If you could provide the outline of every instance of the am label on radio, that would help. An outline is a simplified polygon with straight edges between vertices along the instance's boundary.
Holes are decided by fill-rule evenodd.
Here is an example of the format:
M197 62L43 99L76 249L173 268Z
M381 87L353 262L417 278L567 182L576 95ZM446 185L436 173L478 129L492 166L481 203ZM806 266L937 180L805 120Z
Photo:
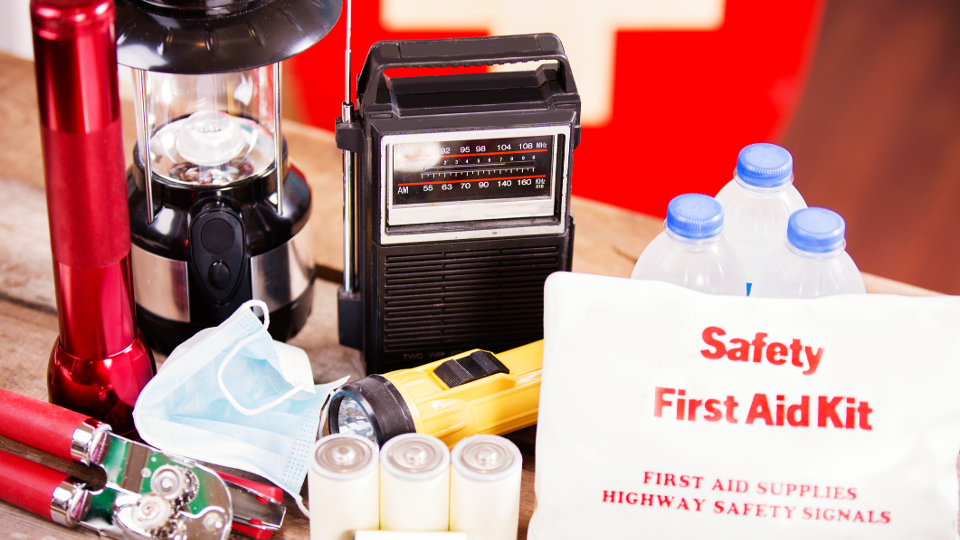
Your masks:
M345 182L345 282L339 294L340 344L360 349L370 374L412 367L427 359L477 348L500 352L543 338L543 288L547 275L571 268L574 226L570 205L573 153L580 139L580 100L567 57L557 35L540 34L475 38L379 42L371 48L357 82L356 109L337 123L337 144L349 157L344 166L356 174ZM411 72L408 68L506 64L517 64L518 71L463 74L444 70Z

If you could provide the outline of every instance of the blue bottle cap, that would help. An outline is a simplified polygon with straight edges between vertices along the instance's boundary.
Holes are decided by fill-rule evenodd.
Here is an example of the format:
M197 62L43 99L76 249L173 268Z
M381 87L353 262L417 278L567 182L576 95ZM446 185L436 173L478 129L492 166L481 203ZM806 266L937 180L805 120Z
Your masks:
M789 181L793 173L793 158L789 151L777 145L769 143L755 143L745 147L739 152L736 169L736 175L745 183L751 186L761 188L773 188L781 186Z
M675 234L685 239L696 240L707 239L719 235L723 228L723 207L712 197L700 194L685 194L676 197L668 204L666 224L668 229Z
M845 228L845 223L842 217L835 212L824 208L812 207L795 211L788 220L787 233L787 239L790 244L799 250L811 253L826 253L844 248Z

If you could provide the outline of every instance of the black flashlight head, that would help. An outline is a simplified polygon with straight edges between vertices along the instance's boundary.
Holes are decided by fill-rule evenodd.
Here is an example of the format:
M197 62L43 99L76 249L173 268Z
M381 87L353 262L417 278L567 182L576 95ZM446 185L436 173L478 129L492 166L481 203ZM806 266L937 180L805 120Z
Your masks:
M365 437L381 446L393 437L406 433L416 433L416 428L412 414L406 402L394 384L381 375L372 375L339 388L332 396L328 414L328 426L330 434L349 433Z

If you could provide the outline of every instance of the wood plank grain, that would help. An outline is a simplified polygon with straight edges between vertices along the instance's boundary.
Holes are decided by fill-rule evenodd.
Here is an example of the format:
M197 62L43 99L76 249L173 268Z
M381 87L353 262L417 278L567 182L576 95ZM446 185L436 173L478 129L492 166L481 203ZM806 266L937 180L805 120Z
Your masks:
M43 186L42 160L35 78L33 63L0 53L0 125L5 126L0 131L0 177L13 178Z
M0 298L30 306L50 314L56 314L56 304L53 283L52 264L44 187L0 177L0 230L3 240L0 244Z
M0 387L27 396L43 400L47 400L46 379L46 369L49 357L59 333L55 314L46 313L30 307L4 300L0 300L0 378Z
M342 190L342 153L336 147L333 133L287 120L283 125L284 135L287 140L291 162L303 172L311 188L312 198L311 224L313 231L315 260L324 278L342 281L343 261L343 231L342 220L343 213Z

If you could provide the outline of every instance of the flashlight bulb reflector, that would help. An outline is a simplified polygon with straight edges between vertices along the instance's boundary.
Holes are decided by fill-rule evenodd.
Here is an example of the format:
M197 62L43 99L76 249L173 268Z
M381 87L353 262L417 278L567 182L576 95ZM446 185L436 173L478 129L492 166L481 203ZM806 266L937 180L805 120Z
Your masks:
M190 162L201 166L215 166L224 164L236 157L243 150L245 141L243 132L238 123L228 114L219 111L205 110L193 113L181 128L177 137L176 146L177 152L184 158Z
M352 434L366 438L375 444L377 443L375 431L366 412L360 404L355 400L349 397L343 397L340 403L337 413L339 433Z

